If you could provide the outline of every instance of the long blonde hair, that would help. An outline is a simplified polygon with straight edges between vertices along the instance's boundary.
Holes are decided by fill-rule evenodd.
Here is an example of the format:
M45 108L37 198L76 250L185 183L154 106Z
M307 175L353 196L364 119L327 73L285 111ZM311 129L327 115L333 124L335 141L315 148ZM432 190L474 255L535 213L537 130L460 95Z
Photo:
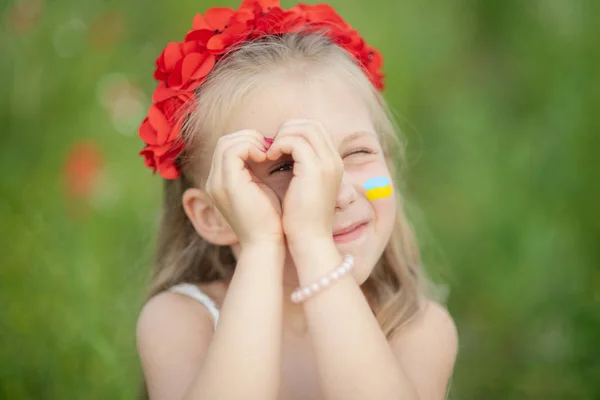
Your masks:
M219 61L205 82L199 87L191 116L185 123L184 134L187 149L178 161L182 174L178 180L164 180L164 203L159 229L155 271L149 293L152 296L179 282L207 282L230 279L234 271L235 259L230 248L209 243L198 235L183 210L181 199L185 190L190 187L203 187L208 171L215 139L223 134L223 122L244 96L274 74L281 73L305 74L307 80L319 70L333 68L354 84L363 96L380 139L395 184L398 203L395 226L387 247L369 277L362 287L375 311L377 320L388 338L419 311L420 300L425 293L421 268L420 255L413 230L406 216L401 176L405 168L405 149L385 101L347 52L334 44L325 35L297 33L264 38L241 46Z

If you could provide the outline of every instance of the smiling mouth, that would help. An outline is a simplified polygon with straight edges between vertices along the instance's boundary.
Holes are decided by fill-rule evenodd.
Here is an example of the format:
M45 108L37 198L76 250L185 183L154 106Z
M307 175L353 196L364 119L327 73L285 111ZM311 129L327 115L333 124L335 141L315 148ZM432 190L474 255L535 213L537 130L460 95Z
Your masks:
M365 233L368 222L362 222L364 223L359 223L338 231L333 234L333 238L336 243L343 243L353 241L361 237Z

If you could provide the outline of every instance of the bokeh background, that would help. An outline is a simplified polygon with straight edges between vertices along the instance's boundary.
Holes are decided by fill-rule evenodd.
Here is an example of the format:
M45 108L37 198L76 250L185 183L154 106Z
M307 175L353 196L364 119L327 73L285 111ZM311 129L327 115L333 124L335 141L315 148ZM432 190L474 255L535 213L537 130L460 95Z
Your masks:
M331 0L331 4L385 55L386 93L408 140L410 210L431 276L439 283L460 332L460 350L450 398L454 399L600 399L600 187L598 155L600 148L600 13L598 2L578 0L376 0ZM191 25L192 15L216 4L237 7L237 1L207 1L22 0L0 2L0 375L0 399L133 399L138 392L140 375L133 332L152 264L154 233L161 201L161 179L143 167L136 130L149 104L155 59L168 40L180 40Z

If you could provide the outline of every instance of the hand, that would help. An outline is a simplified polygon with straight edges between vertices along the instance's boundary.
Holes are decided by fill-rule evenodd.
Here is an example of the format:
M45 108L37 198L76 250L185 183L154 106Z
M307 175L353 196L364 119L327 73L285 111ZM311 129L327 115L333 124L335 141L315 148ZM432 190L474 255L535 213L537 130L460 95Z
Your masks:
M206 186L207 193L217 208L233 229L242 247L251 244L266 242L272 242L283 243L283 230L281 222L281 208L280 203L275 193L258 179L248 168L247 161L262 162L266 161L266 152L263 135L254 130L244 130L220 137L213 155L212 164Z
M329 134L323 125L316 121L306 120L293 120L285 122L276 135L273 143L267 152L267 159L276 160L286 154L291 155L294 161L293 175L283 201L283 214L282 223L284 232L291 248L295 242L305 243L317 239L332 239L333 220L338 192L344 170L342 160L337 151Z

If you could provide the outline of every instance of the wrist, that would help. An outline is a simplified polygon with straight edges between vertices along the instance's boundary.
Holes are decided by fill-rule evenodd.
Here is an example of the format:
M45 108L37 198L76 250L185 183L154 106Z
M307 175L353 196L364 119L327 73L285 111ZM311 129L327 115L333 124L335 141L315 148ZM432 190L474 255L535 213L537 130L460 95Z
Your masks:
M283 238L279 239L257 240L240 243L240 254L256 254L263 255L261 254L272 256L279 257L283 260L285 256L285 242Z
M297 268L299 280L302 285L307 284L329 272L343 262L343 256L336 247L332 237L312 237L301 240L288 241L288 246L292 257Z
M325 233L315 234L317 233L309 234L303 233L302 235L290 234L286 234L285 239L287 245L290 249L290 251L297 249L301 249L305 250L307 246L321 248L325 247L329 247L330 245L335 247L335 243L333 240L333 236L330 231L329 233Z
M239 244L241 250L250 249L264 249L277 248L281 247L285 248L285 239L283 235L266 235L259 237L249 238L245 240L240 240Z

